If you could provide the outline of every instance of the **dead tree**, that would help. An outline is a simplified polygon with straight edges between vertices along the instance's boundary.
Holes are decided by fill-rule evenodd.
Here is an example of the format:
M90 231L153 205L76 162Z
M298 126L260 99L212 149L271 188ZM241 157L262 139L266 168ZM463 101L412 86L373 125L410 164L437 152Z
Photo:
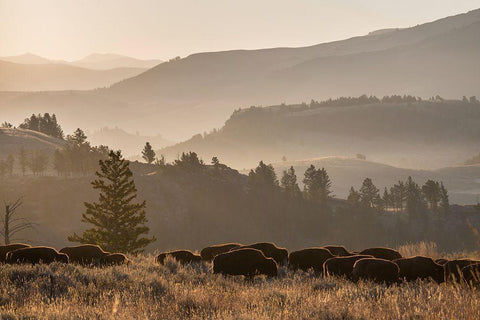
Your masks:
M17 210L23 203L22 198L18 198L14 203L10 203L4 202L5 208L5 212L2 229L0 231L0 235L3 236L5 244L10 244L15 234L24 230L31 229L35 229L35 223L30 222L29 220L17 214Z

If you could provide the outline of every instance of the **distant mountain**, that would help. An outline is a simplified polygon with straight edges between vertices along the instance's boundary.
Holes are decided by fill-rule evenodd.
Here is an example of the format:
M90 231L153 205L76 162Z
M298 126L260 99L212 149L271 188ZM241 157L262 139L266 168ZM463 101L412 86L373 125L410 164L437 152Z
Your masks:
M0 91L41 91L64 90L88 90L107 86L119 80L134 76L144 71L144 69L134 68L121 68L106 70L93 70L61 64L48 63L42 64L22 64L3 61L0 60Z
M47 59L40 56L29 53L28 53L20 55L5 57L0 57L0 60L16 63L23 64L46 64L55 63L51 60Z
M222 125L224 120L235 108L253 105L267 105L325 99L331 97L371 94L379 96L390 94L409 94L425 97L440 95L445 97L480 96L480 9L409 28L374 33L369 35L302 48L281 48L198 53L182 59L160 64L139 75L119 82L108 88L89 93L89 105L85 101L85 93L59 94L27 94L14 97L10 94L0 95L0 107L7 111L28 106L29 110L44 111L46 107L58 113L63 112L74 119L71 124L93 129L99 125L88 121L78 123L85 112L97 115L100 125L117 125L133 132L140 125L151 129L157 127L178 139ZM111 104L102 104L107 99ZM120 103L126 107L119 108Z
M158 151L171 160L183 152L195 151L206 161L214 156L238 169L253 167L260 160L276 162L285 157L291 160L329 156L333 155L351 157L357 154L365 154L368 159L401 167L420 168L436 168L460 164L475 151L480 148L480 103L456 101L407 101L414 98L393 98L381 101L366 97L354 99L346 99L313 104L281 105L261 108L255 107L238 110L226 121L225 126L208 134L199 134L184 142L163 149Z
M105 127L88 135L88 140L94 145L106 145L113 149L118 149L122 150L123 156L130 157L140 154L147 141L155 148L161 148L173 143L159 135L155 136L143 136L139 134L131 134L117 127L113 128Z
M142 60L126 56L115 54L106 54L94 53L84 58L70 63L72 65L91 69L104 70L118 68L137 68L148 69L153 67L163 62L157 59L147 60Z

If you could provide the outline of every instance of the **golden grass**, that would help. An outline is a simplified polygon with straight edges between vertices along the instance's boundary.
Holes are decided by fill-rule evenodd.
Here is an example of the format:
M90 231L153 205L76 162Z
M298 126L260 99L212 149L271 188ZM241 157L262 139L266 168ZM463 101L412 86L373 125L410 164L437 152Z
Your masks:
M0 266L0 319L221 319L455 319L480 319L480 292L463 286L420 282L389 286L363 282L355 284L346 280L337 278L318 278L309 273L291 272L282 267L278 278L257 277L252 281L246 281L241 277L226 277L210 274L211 265L207 263L184 267L170 259L164 267L153 263L153 256L142 256L134 259L130 266L118 266L100 269L58 264L44 265Z

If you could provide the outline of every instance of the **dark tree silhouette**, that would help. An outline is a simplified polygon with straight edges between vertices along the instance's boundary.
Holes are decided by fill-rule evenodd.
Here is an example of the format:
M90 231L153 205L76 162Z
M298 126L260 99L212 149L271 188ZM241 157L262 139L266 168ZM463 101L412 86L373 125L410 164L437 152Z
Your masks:
M22 204L22 198L18 198L14 203L8 203L4 202L5 210L2 227L0 231L0 235L4 238L4 244L10 244L12 240L18 240L13 238L16 234L22 231L35 228L35 224L31 222L27 219L20 216L17 210Z
M152 147L149 142L146 142L146 144L143 150L142 151L142 158L149 164L151 164L155 159L155 153Z
M107 160L99 160L100 170L96 172L97 179L92 182L93 189L100 189L99 202L89 203L85 202L86 211L82 216L82 222L94 225L80 236L76 234L67 238L73 242L98 244L105 249L112 252L121 252L135 254L143 252L145 247L156 240L155 237L143 237L149 232L149 228L144 225L147 221L145 209L147 202L133 203L137 196L137 191L133 179L133 175L129 168L129 163L123 159L120 151L111 151Z

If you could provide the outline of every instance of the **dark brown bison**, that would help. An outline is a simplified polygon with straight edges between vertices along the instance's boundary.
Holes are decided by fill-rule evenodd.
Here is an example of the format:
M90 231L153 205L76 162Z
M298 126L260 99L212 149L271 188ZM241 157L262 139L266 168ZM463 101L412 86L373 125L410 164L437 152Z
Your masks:
M256 275L265 275L271 277L277 276L278 269L277 268L277 264L273 258L266 257L260 250L249 248L234 250L216 256L213 261L213 273L218 273L230 275L241 275L252 278Z
M442 265L438 264L429 257L419 256L413 256L415 257L402 258L393 261L400 267L399 277L407 281L413 281L419 279L431 279L439 283L444 282L444 270Z
M443 266L447 263L448 263L449 260L442 258L438 258L440 259L436 259L435 262L438 264Z
M182 264L188 264L193 262L197 262L201 261L201 259L200 255L197 255L187 250L174 250L176 251L171 251L162 253L157 256L155 260L158 263L163 264L167 256L171 257L176 260Z
M351 279L352 275L353 267L356 261L366 258L373 258L373 256L365 255L355 255L351 256L335 257L326 260L323 266L324 276L344 276Z
M475 263L477 264L472 264L462 268L462 275L463 279L468 285L473 286L479 286L480 284L480 263Z
M31 246L27 244L18 243L14 243L12 244L4 245L0 246L0 263L5 263L7 253L15 250L24 248L31 247Z
M59 252L63 253L68 255L71 263L75 263L85 265L98 264L102 258L110 253L103 250L100 246L91 244L86 244L82 245L62 248Z
M361 255L370 255L376 258L388 260L392 261L398 259L402 258L401 254L397 251L393 249L389 248L379 247L375 247L377 248L369 248L364 250L359 253Z
M237 243L227 243L225 244L220 244L207 247L201 250L200 254L202 259L206 261L212 261L215 256L219 254L227 252L235 248L242 246L241 244Z
M48 264L56 261L65 263L69 263L69 259L67 255L62 253L57 252L55 249L48 247L27 247L11 251L7 253L6 262L11 264L16 263L32 263L30 264L43 263Z
M352 272L352 278L355 282L361 279L369 280L377 282L390 284L398 282L399 276L399 268L397 264L389 260L376 258L365 258L356 261Z
M99 260L100 265L106 266L117 265L128 264L131 262L130 261L124 254L120 253L112 253L114 254L109 254L100 258L100 262Z
M287 249L278 247L275 244L266 242L259 242L261 243L256 243L249 245L241 246L237 248L232 249L231 251L239 249L245 249L249 248L256 249L262 251L265 256L271 258L272 258L279 264L281 264L287 262L288 258L288 253Z
M306 271L312 268L314 272L318 273L323 271L323 265L326 260L334 257L330 251L322 247L317 247L315 248L308 248L296 251L294 251L289 254L288 261L289 268L293 270L301 270Z
M460 282L462 278L462 269L467 266L474 264L480 263L480 261L473 260L469 259L459 259L455 260L452 260L448 262L444 265L444 277L445 281L450 282Z
M351 256L352 254L343 246L335 246L329 245L331 246L326 246L322 247L325 248L331 252L334 256Z

